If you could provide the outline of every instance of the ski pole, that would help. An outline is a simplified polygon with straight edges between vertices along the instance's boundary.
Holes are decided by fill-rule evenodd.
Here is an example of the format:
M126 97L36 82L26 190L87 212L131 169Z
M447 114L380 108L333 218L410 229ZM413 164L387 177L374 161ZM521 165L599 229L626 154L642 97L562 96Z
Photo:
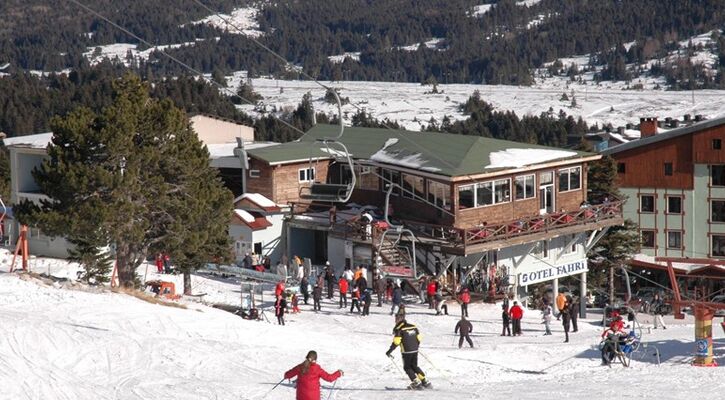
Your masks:
M331 396L337 382L337 380L336 379L333 383L332 387L330 389L328 396L327 395L327 400L329 400Z
M264 398L265 398L285 380L285 378L282 378L278 383L274 385L274 387L267 392L263 397Z
M388 357L390 361L399 372L407 377L407 374L402 370L401 369L395 362L393 357L391 356L389 357Z

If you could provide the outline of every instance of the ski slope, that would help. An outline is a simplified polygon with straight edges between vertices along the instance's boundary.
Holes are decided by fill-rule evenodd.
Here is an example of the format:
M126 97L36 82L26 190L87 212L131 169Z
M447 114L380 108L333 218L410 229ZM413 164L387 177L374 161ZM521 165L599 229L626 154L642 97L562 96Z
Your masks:
M457 316L434 316L425 306L409 305L408 320L418 325L423 335L422 351L433 364L421 357L420 364L436 388L430 391L386 391L386 387L403 388L408 381L384 355L390 343L393 320L385 308L371 307L371 316L363 317L343 312L325 298L322 313L313 313L310 306L301 305L302 314L288 315L286 326L242 319L234 315L193 301L183 301L187 310L151 304L126 295L91 289L70 289L68 283L47 285L35 279L6 273L10 258L0 253L0 399L127 399L295 399L294 389L285 382L270 393L287 369L302 361L308 350L317 350L321 366L329 371L343 368L345 375L334 385L323 383L322 398L339 399L476 399L607 398L629 396L640 399L682 399L699 392L707 399L719 399L725 388L723 368L698 368L688 365L694 345L692 320L670 322L669 330L654 330L643 339L657 346L662 354L662 366L656 366L651 355L626 370L622 366L602 367L593 346L598 342L600 329L594 319L580 321L580 332L571 335L571 342L564 345L561 326L554 321L554 336L543 337L539 311L526 310L522 337L500 337L499 307L477 303L470 306L476 349L456 348L452 334ZM237 282L193 276L195 293L207 292L212 297L238 305L239 287ZM717 325L715 332L716 353L721 364L725 364L725 337ZM37 271L45 267L69 276L63 262L46 261ZM401 367L400 354L395 351L395 362ZM649 317L643 316L644 327L650 326ZM451 314L458 315L458 307L451 307ZM157 278L152 271L146 278Z

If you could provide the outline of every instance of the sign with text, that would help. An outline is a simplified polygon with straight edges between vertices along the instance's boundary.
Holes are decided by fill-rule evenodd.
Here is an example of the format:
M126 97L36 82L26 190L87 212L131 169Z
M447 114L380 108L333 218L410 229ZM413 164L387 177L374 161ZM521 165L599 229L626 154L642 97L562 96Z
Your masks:
M523 286L532 284L581 273L588 271L587 259L582 259L555 266L547 265L534 271L518 274L518 284Z

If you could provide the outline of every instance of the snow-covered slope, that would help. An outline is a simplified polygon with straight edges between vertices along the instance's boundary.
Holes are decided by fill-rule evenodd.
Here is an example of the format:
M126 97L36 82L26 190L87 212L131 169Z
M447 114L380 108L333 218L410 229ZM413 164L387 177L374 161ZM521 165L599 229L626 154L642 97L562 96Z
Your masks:
M391 338L392 320L387 307L372 307L369 318L339 310L333 302L324 299L322 313L313 313L310 306L301 305L302 314L288 315L286 326L242 319L229 313L190 302L187 310L151 304L125 295L105 292L97 293L58 288L2 272L0 276L0 399L36 399L294 399L294 389L285 383L269 393L285 371L301 361L310 348L318 351L320 365L329 370L344 369L345 375L333 388L330 399L477 399L606 398L630 396L640 399L683 399L697 392L707 399L716 399L725 389L722 368L694 368L687 364L694 349L692 320L683 325L670 324L669 330L645 332L645 341L660 348L663 364L658 367L650 354L627 370L616 364L612 369L599 366L598 352L591 349L598 341L600 328L594 324L597 317L580 321L580 330L564 345L561 326L554 321L554 335L544 337L538 311L526 311L522 337L500 337L499 307L475 303L470 308L476 348L458 349L452 334L459 310L451 305L451 316L435 316L424 306L410 305L407 319L421 327L423 338L421 366L437 389L429 392L385 391L385 387L404 388L407 380L385 356ZM194 276L195 288L204 281L231 294L230 299L239 296L237 285ZM716 351L724 363L725 339L719 327L714 331ZM323 384L323 400L330 394L331 384ZM395 351L396 364L401 367L400 354ZM266 314L273 318L267 301ZM0 269L7 271L7 258ZM651 322L644 316L645 327Z

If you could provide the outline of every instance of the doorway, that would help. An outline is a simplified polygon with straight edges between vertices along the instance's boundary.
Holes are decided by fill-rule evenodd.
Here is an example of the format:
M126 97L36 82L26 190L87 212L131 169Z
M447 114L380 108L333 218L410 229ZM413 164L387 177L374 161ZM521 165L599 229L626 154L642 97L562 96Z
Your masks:
M545 172L539 174L539 186L540 214L542 215L552 213L555 209L554 198L554 194L553 171Z

